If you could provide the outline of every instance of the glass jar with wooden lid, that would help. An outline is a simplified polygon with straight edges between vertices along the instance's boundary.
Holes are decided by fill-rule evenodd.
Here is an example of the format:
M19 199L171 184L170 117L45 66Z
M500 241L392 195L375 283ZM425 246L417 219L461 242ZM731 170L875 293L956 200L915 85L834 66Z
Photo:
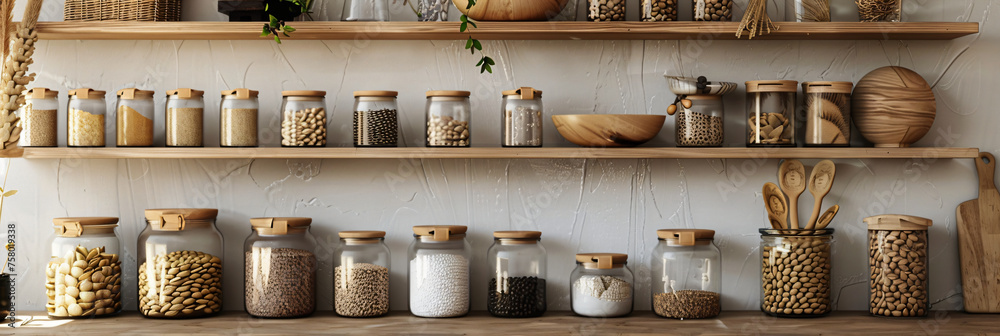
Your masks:
M55 318L88 318L115 315L122 310L121 298L122 279L120 242L115 230L118 225L118 217L75 217L53 219L56 236L51 244L51 258L45 269L46 277L45 289L47 298L46 307L49 316Z
M650 269L652 276L652 304L654 313L663 317L682 319L698 319L715 317L721 313L721 272L721 253L714 243L715 231L696 229L666 229L657 231L658 243L652 254Z
M153 145L154 131L154 114L153 91L140 90L135 88L128 88L117 91L117 95L118 99L116 112L117 128L117 146L122 147L147 147Z
M21 124L22 130L19 136L19 140L18 145L22 147L54 147L58 146L58 128L57 123L58 115L58 91L53 91L46 88L37 87L26 91L24 95L26 103L19 108L18 114L21 118Z
M353 138L355 147L396 147L398 142L398 106L397 101L398 91L354 91L355 100L353 122Z
M542 147L543 118L542 91L527 87L513 90L503 91L501 123L502 121L502 147Z
M389 310L390 252L384 241L385 237L385 231L339 231L340 244L334 252L334 308L338 315L349 317L373 317L387 315Z
M804 101L806 114L806 126L804 144L808 146L819 146L842 147L850 146L851 134L851 106L853 82L821 81L814 82L806 82L802 84L805 97Z
M470 118L471 116L470 91L427 91L426 120L426 147L469 147L471 142Z
M928 263L929 237L928 230L933 224L930 219L905 215L882 215L865 218L864 222L868 224L869 262L870 275L869 280L869 313L874 316L897 317L924 317L928 315L930 306L929 295L929 267Z
M675 114L676 138L678 147L718 147L724 144L724 108L722 95L698 94L700 95L686 95L676 103L674 108L668 109L668 114ZM675 113L669 113L672 109Z
M250 90L245 88L240 88L233 90L226 90L221 92L220 117L220 147L257 147L258 143L259 91Z
M798 82L789 80L769 80L765 81L746 81L747 91L747 99L748 137L746 143L748 147L796 147L796 142L795 132L796 128L795 110L796 104L796 95L798 91Z
M167 91L166 118L166 146L173 147L202 147L204 134L204 91L195 90L188 88Z
M693 0L693 21L731 21L732 19L733 6L734 0Z
M546 288L547 256L546 251L540 242L541 231L496 231L494 235L494 242L486 254L491 274L487 289L488 293L487 309L492 316L513 318L542 316L546 310Z
M408 273L409 281L409 307L412 314L422 317L456 317L466 315L470 308L470 263L472 256L471 246L466 239L467 226L413 226L414 240L410 246L408 255L409 265Z
M832 310L832 250L834 242L834 229L827 229L814 230L792 229L781 230L769 229L760 229L761 239L761 310L768 315L780 317L819 317L828 315Z
M70 90L67 114L67 146L72 147L105 147L106 110L105 91L94 90L89 88Z
M633 311L634 288L634 277L627 265L628 255L617 253L582 253L576 255L576 267L570 276L571 304L573 312L581 316L594 317L617 317L629 315Z
M301 217L268 217L250 219L252 231L244 243L245 301L245 310L250 316L269 318L293 318L311 315L316 310L316 287L317 259L315 254L316 243L309 230L312 219Z
M325 147L327 139L327 120L325 99L326 91L298 90L282 91L283 100L281 109L282 113L281 135L282 135L282 147Z

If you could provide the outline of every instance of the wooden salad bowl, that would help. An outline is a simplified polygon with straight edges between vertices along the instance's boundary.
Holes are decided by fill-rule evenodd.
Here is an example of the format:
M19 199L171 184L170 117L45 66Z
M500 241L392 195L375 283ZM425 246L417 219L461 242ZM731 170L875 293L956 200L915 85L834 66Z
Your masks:
M564 138L573 143L585 147L631 147L638 146L647 142L656 136L662 128L666 118L664 115L624 115L602 114L590 114L586 115L555 115L551 117L558 131Z
M453 0L453 2L458 9L472 19L479 21L543 21L556 17L563 9L569 0L477 0L475 6L471 9L466 9L469 0Z

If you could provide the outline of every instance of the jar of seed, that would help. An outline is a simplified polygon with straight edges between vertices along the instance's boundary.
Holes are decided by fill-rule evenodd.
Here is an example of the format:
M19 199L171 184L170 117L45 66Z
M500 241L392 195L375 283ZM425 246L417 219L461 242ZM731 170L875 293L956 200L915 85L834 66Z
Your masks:
M21 106L17 114L22 118L21 125L22 129L18 145L22 147L54 147L58 146L57 138L58 130L57 122L58 104L58 91L53 91L46 88L34 88L25 92L25 104Z
M187 88L167 91L166 120L166 147L203 147L204 123L204 91L195 90Z
M106 111L105 91L100 91L87 88L82 88L69 91L69 98L67 120L67 146L72 147L104 147L105 143Z
M604 21L626 21L626 0L586 0L589 2L588 13L588 20L597 22Z
M651 262L652 284L652 301L653 311L659 316L678 319L699 319L716 317L721 311L721 252L714 243L715 231L695 229L657 230L659 242L652 254Z
M694 21L732 21L732 12L733 0L693 0L693 7Z
M784 230L760 229L761 243L760 248L762 261L761 274L762 281L761 296L761 310L768 315L780 317L818 317L827 315L831 312L832 246L834 242L833 229L811 230Z
M398 138L398 112L397 101L398 91L354 91L355 98L353 124L354 147L396 147Z
M409 307L412 314L421 317L456 317L466 315L470 309L470 261L472 257L471 247L466 238L467 226L413 226L414 240L410 246L408 256L409 296Z
M901 22L901 18L902 0L855 0L859 10L859 14L861 22Z
M337 314L346 317L374 317L386 315L389 310L390 251L384 242L385 232L381 231L339 231L340 244L334 252L334 307Z
M678 21L678 0L641 0L640 6L641 20L647 22L674 21Z
M118 225L118 217L78 217L74 218L53 218L56 236L51 245L51 258L46 267L46 293L47 297L46 310L51 318L88 318L114 315L122 311L122 273L120 257L120 242L115 230Z
M149 91L141 90L134 88L128 88L117 91L117 95L118 99L116 113L117 125L117 146L122 147L147 147L153 145L154 104L153 99L154 91Z
M831 22L830 0L785 0L785 21L794 22Z
M851 133L851 105L853 82L843 82L820 81L803 83L803 91L805 96L806 126L804 142L806 146L838 146L845 147L850 145Z
M700 95L688 95L680 96L674 108L668 109L668 114L672 109L675 115L676 135L677 147L718 147L723 145L724 139L724 108L722 96L718 95L698 94Z
M571 304L573 312L579 315L589 317L619 317L628 315L633 311L634 287L634 276L627 266L628 255L615 253L584 253L576 255L576 268L571 274Z
M270 217L268 218L252 218L250 222L252 231L244 244L244 273L245 310L250 316L266 318L291 318L308 316L316 310L316 276L317 272L316 243L309 230L312 219L297 217Z
M282 147L325 147L327 138L327 120L325 100L326 91L296 90L294 91L283 91L281 135L282 134Z
M870 284L869 311L872 316L900 317L925 317L929 312L928 230L933 222L929 219L914 216L898 215L883 215L865 218L864 222L868 225Z
M748 130L747 147L796 147L795 132L796 126L795 117L796 95L798 91L798 82L789 80L770 80L766 81L746 81L747 91L747 104Z
M259 92L243 88L222 91L220 111L220 147L258 147L258 138Z
M502 146L507 147L542 147L543 118L542 91L527 87L523 87L519 89L503 91L502 110Z
M427 98L426 115L427 134L426 147L469 147L471 138L470 131L470 124L471 108L469 96L472 94L468 91L428 91L426 94Z
M487 290L488 294L487 308L492 316L509 318L538 317L543 315L547 307L546 300L547 254L540 242L541 231L496 231L494 235L494 242L486 254L491 274Z
M222 309L222 284L224 240L216 225L217 209L150 209L145 211L147 225L139 236L137 245L138 283L138 310L144 317L171 319L196 318L217 315Z

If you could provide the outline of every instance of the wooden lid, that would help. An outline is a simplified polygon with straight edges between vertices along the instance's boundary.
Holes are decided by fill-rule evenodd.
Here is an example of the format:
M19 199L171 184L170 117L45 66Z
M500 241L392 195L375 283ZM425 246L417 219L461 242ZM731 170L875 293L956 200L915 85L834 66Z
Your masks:
M282 96L285 97L291 96L310 97L325 97L327 91L305 90L291 90L289 91L282 91Z
M353 93L354 97L397 97L399 92L395 91L387 91L371 90L366 91L354 91Z
M583 253L579 254L576 254L576 262L584 264L596 264L596 268L601 269L609 269L626 264L627 262L628 256L627 254L613 253Z
M383 231L340 231L338 234L340 238L351 239L369 239L384 238L387 232Z
M102 99L106 96L106 91L95 90L88 88L82 88L69 91L69 96L75 96L80 99Z
M114 228L118 226L119 218L115 217L66 217L62 218L54 218L53 222L56 235L62 237L79 237L86 231L95 233L108 232L112 232Z
M504 239L540 239L542 232L538 231L495 231L493 234L495 238Z
M250 218L251 227L259 234L266 235L284 235L293 232L301 232L311 225L312 219L307 217L266 217L262 218Z
M536 97L541 98L542 94L542 91L534 89L530 87L520 87L522 88L511 90L504 91L501 93L505 96L520 96L520 99L531 100L535 99Z
M181 88L173 90L167 91L167 96L175 96L180 99L190 99L203 97L204 91L189 89L191 88Z
M798 90L797 86L799 82L791 80L764 80L760 81L746 81L747 93L762 92L797 92Z
M37 87L26 91L25 96L26 99L50 99L57 98L58 91L53 91L46 88L41 87Z
M902 215L880 215L865 218L864 221L868 226L868 230L927 230L932 224L932 220L916 216Z
M180 231L185 229L185 224L187 220L214 220L218 214L218 209L176 208L178 209L147 209L145 212L146 219L153 230L162 231Z
M125 88L127 89L122 89L117 92L117 96L122 99L150 99L154 96L154 91L142 90L135 88Z
M427 91L426 94L427 97L470 97L472 92L468 91L459 91L439 90L434 91Z
M221 96L234 96L231 98L240 99L244 99L255 98L259 96L259 91L251 90L244 88L237 88L239 89L221 91Z
M723 99L721 95L687 95L683 98L693 100L719 100Z
M422 226L415 226L412 228L415 236L430 237L435 241L446 241L451 239L451 235L464 235L467 230L467 226L451 226L443 225L439 226L435 225L426 225Z
M683 246L691 246L696 245L696 240L714 240L715 230L693 229L662 229L657 231L658 239L676 241Z
M804 93L852 93L853 89L853 82L833 81L815 81L813 82L806 82L802 83Z

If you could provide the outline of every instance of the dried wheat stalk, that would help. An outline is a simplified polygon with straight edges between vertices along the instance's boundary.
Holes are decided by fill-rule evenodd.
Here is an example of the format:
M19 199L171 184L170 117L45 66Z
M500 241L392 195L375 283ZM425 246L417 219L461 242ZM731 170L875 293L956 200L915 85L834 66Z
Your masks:
M37 39L37 33L35 29L40 13L43 0L29 0L22 19L15 29L9 13L0 13L6 15L2 20L2 29L12 29L14 34L5 34L4 39L5 45L10 47L4 55L3 69L0 75L0 116L0 149L9 148L15 146L20 136L19 117L14 113L25 101L23 94L28 84L35 79L35 74L28 72L28 66L33 63L32 57ZM2 0L1 10L12 8L14 0Z
M767 34L773 30L777 30L780 28L774 24L767 14L766 0L750 0L743 18L736 34L737 38L741 37L744 30L748 30L750 39L756 36Z
M829 0L801 0L804 13L801 14L800 20L806 22L830 22L831 20L830 4Z

